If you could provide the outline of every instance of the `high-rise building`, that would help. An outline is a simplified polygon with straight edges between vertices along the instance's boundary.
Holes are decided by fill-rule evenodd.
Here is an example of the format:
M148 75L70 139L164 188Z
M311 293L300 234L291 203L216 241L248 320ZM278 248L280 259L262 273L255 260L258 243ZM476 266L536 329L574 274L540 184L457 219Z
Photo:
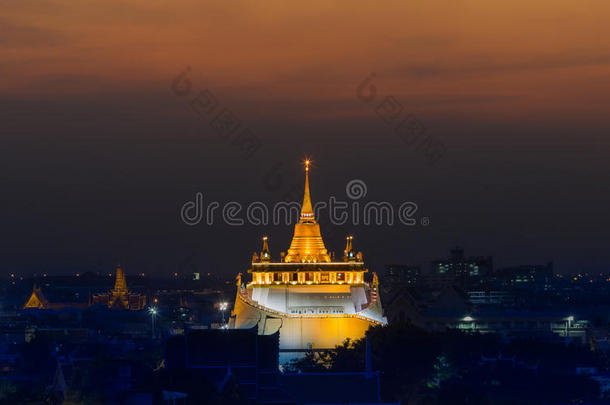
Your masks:
M445 259L431 261L430 272L427 277L429 282L439 284L457 284L461 285L482 284L493 274L493 262L491 257L466 257L462 248L457 247L451 250L449 256Z
M503 268L498 272L498 276L506 286L515 288L524 287L530 288L535 287L546 289L550 287L554 275L553 262L549 262L545 265L525 265Z
M280 331L280 352L292 352L307 349L324 349L333 348L348 338L355 339L363 337L370 325L385 325L387 321L383 314L378 290L379 284L375 272L370 283L365 281L365 275L368 271L363 261L362 253L353 250L353 237L348 236L342 260L333 260L326 248L313 211L309 188L309 161L305 161L305 190L299 221L295 226L293 239L286 254L282 252L279 259L273 259L267 237L263 238L262 251L253 255L251 266L247 271L251 279L245 282L240 274L237 278L237 291L234 308L229 324L230 328L258 328L258 334L272 334Z
M421 280L421 267L418 265L394 264L386 265L386 266L382 281L384 284L395 285L417 285Z

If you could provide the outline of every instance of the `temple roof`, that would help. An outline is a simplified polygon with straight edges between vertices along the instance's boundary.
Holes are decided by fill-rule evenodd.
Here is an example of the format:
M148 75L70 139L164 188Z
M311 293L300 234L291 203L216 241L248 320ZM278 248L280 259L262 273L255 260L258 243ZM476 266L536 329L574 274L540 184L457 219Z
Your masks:
M316 221L312 206L309 185L309 172L310 160L305 160L305 182L304 195L299 222L295 226L294 235L288 253L285 258L285 262L292 263L300 263L331 262L330 257L325 247L321 234L319 225Z
M41 289L34 284L32 292L28 300L25 304L23 308L26 309L45 309L49 307L49 302L43 294Z
M116 268L115 282L113 291L116 293L126 293L128 292L125 274L121 267L120 263Z
M363 262L352 262L336 261L334 262L285 262L260 262L252 263L253 270L258 271L313 271L317 270L324 271L359 271L366 270Z

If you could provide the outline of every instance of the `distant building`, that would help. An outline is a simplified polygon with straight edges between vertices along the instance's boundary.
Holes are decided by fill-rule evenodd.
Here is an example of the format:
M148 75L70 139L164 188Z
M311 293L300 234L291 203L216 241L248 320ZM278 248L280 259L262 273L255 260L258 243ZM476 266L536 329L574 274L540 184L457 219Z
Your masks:
M34 284L32 293L27 301L23 307L25 309L47 309L50 307L49 302L46 298L42 292L41 288Z
M472 290L467 292L471 303L478 306L485 305L506 307L510 307L515 305L516 301L515 295L510 292L501 290Z
M385 313L389 322L391 323L400 322L405 322L417 325L423 324L423 319L421 316L421 312L426 308L422 298L414 288L409 286L403 286L397 289L393 289L391 295L388 295L385 306Z
M56 310L68 307L75 308L87 308L86 296L79 295L79 292L67 291L58 291L57 289L49 288L46 294L42 292L42 288L34 282L32 292L23 307L23 309L45 309Z
M468 295L455 286L449 286L431 295L420 295L414 290L408 287L401 289L390 299L386 301L385 309L390 322L408 322L430 331L442 331L448 329L460 329L468 332L497 333L508 337L523 336L538 336L551 338L586 339L589 324L586 320L578 319L568 311L556 310L529 310L507 309L501 305L482 305L484 304L501 303L505 300L510 301L510 296L497 292L493 294L472 294Z
M493 262L491 257L484 257L480 256L472 257L465 257L463 248L456 247L455 249L451 250L448 258L439 260L432 261L430 265L430 271L427 277L428 284L435 286L451 283L464 284L472 284L483 283L493 272Z
M385 272L382 281L382 285L415 285L419 283L421 279L421 267L417 265L395 264L386 265Z
M506 286L519 288L520 287L525 287L529 288L536 287L544 289L548 288L552 282L553 278L553 262L549 262L545 265L525 265L510 267L502 269L498 272L498 276Z
M495 333L510 337L530 337L565 338L571 340L580 340L581 344L586 341L589 322L585 320L575 320L573 316L567 316L565 312L549 310L545 311L502 310L498 311L487 311L473 312L462 317L448 316L437 314L429 314L427 321L426 328L430 330L442 330L453 328L471 332L488 333Z
M172 372L184 370L196 373L200 381L211 381L218 392L222 392L228 383L233 380L249 400L259 404L345 404L349 403L372 404L382 404L380 396L380 372L372 370L372 356L367 344L366 366L364 370L351 370L347 372L308 373L280 372L279 361L280 331L269 335L260 335L255 327L251 329L225 329L187 330L184 336L169 337L165 342L165 367L168 372ZM187 373L179 373L181 377ZM167 389L163 385L159 389Z
M133 293L128 290L125 275L119 264L116 271L114 288L105 294L95 294L92 298L92 304L101 304L112 309L137 310L143 309L146 305L146 297L141 294Z

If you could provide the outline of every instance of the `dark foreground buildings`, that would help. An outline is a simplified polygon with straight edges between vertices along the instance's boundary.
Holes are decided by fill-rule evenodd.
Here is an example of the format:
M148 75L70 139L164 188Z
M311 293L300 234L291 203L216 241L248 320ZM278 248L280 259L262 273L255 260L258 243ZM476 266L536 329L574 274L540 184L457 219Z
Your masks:
M227 329L235 287L233 280L214 280L210 273L200 272L203 277L174 273L171 277L155 281L140 275L130 277L88 274L21 280L16 277L2 281L0 292L0 404L39 403L62 404L285 404L402 403L419 405L476 403L537 404L595 403L610 396L609 353L610 319L609 278L585 273L568 276L554 274L552 264L495 269L488 258L464 255L459 249L432 266L390 265L379 286L388 323L368 330L365 339L339 343L339 347L309 347L299 350L299 358L291 363L281 362L281 328L261 335L258 325L268 329L283 317L258 319L253 328ZM269 274L268 290L283 285ZM446 276L440 277L436 270L442 261ZM363 281L377 285L377 281L364 274ZM311 288L305 279L304 292Z
M348 372L303 373L299 372L281 372L279 365L279 332L271 335L260 335L254 327L248 330L225 329L190 331L183 336L172 337L166 341L165 367L168 374L188 375L193 379L199 379L211 382L217 391L221 392L239 387L242 399L261 404L343 404L347 403L376 404L381 403L380 380L379 372L371 372L370 356L365 370L356 370ZM181 395L199 395L192 390L194 385L180 383L168 384L166 391L186 389Z

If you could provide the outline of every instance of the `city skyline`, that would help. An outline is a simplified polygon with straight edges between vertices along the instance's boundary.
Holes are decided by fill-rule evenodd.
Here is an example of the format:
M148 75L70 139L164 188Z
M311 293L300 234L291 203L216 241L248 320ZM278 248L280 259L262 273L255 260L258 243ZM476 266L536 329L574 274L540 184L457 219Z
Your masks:
M518 0L356 1L148 0L22 0L3 2L0 21L0 404L278 405L328 404L431 405L510 404L528 405L599 404L610 401L610 49L609 0Z

